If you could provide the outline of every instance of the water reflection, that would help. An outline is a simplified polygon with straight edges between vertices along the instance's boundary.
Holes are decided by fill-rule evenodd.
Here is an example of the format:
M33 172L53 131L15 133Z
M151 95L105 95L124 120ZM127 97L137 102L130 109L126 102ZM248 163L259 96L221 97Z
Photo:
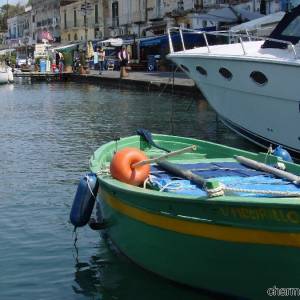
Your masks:
M140 268L132 263L126 258L119 253L110 245L103 241L106 244L105 247L101 246L101 250L97 254L90 257L89 261L85 262L78 259L75 264L74 280L77 284L72 286L75 293L84 295L88 297L96 297L101 295L101 299L106 300L116 299L129 300L141 299L145 300L162 299L169 299L176 300L183 299L196 300L200 299L209 300L231 299L229 297L202 290L201 291L186 287L161 278Z
M29 84L25 81L21 84L0 86L0 167L3 175L0 181L0 205L1 209L0 228L1 241L0 254L0 265L4 271L0 276L0 299L17 299L22 295L24 299L82 299L86 298L109 299L184 299L215 298L207 294L178 286L142 270L111 251L97 233L85 228L80 231L77 260L72 257L73 246L71 237L73 228L68 222L70 208L79 178L88 171L89 157L98 146L117 137L122 137L134 134L137 128L145 128L154 133L172 134L210 140L249 149L254 146L226 129L224 125L216 120L216 116L204 100L167 94L160 95L157 93L131 90L113 89L94 85L65 83Z

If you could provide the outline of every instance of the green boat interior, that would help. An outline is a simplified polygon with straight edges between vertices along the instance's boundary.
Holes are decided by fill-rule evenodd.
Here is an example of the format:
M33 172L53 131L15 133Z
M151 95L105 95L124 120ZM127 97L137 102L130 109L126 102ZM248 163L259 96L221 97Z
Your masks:
M171 151L176 151L195 144L197 149L191 152L180 154L176 156L168 158L168 161L180 169L186 171L190 171L204 180L204 182L213 182L226 187L226 195L249 197L300 197L300 186L288 180L281 178L269 173L251 168L237 161L235 157L240 155L268 165L277 167L278 163L283 164L283 161L278 157L265 153L254 153L208 142L192 139L175 137L160 135L154 135L155 142L160 146L168 149ZM142 187L152 190L189 196L208 197L207 185L200 186L191 180L174 175L161 168L158 164L152 162L149 176ZM113 156L115 152L125 147L134 147L143 151L149 159L156 158L166 154L166 152L151 145L139 136L134 136L106 144L106 149L100 147L91 160L91 165L92 169L96 170L95 166L103 166L99 169L108 169ZM296 175L300 174L300 168L295 164L284 161L284 165L286 171Z

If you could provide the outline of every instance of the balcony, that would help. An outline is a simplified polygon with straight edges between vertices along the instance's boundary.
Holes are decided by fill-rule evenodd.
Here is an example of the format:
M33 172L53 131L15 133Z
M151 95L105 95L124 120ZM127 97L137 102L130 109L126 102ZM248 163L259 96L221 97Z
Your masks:
M145 10L141 11L141 10L139 11L134 11L132 15L132 22L138 24L143 23L147 21L146 18L146 14Z

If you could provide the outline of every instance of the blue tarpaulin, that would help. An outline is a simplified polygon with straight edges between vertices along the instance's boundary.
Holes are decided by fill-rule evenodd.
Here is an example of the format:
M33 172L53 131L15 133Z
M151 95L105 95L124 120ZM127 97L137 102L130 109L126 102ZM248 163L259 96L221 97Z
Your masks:
M262 193L261 191L280 192L300 192L300 188L287 180L277 178L271 174L266 173L249 168L237 162L216 162L212 163L184 164L178 164L177 166L184 170L189 170L205 179L212 179L230 188L240 189L245 191L237 191L233 193L236 195L247 197L277 197L274 195ZM186 195L191 195L200 197L207 196L207 192L189 180L179 178L169 174L156 165L152 165L151 170L150 181L155 188L168 192ZM246 191L251 189L252 193Z

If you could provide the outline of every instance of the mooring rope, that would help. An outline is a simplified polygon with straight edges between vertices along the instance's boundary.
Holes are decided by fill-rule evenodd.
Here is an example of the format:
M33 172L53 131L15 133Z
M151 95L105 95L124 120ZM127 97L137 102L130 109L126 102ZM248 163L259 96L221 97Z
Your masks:
M86 178L88 187L94 199L96 199L96 198L91 188L88 175L86 175L85 178Z
M293 192L285 191L281 191L261 190L255 190L251 189L237 188L229 187L223 184L219 184L218 188L212 189L206 189L207 194L208 193L210 197L215 197L222 196L227 192L236 192L245 193L262 194L278 196L289 197L300 197L300 192L293 191Z

